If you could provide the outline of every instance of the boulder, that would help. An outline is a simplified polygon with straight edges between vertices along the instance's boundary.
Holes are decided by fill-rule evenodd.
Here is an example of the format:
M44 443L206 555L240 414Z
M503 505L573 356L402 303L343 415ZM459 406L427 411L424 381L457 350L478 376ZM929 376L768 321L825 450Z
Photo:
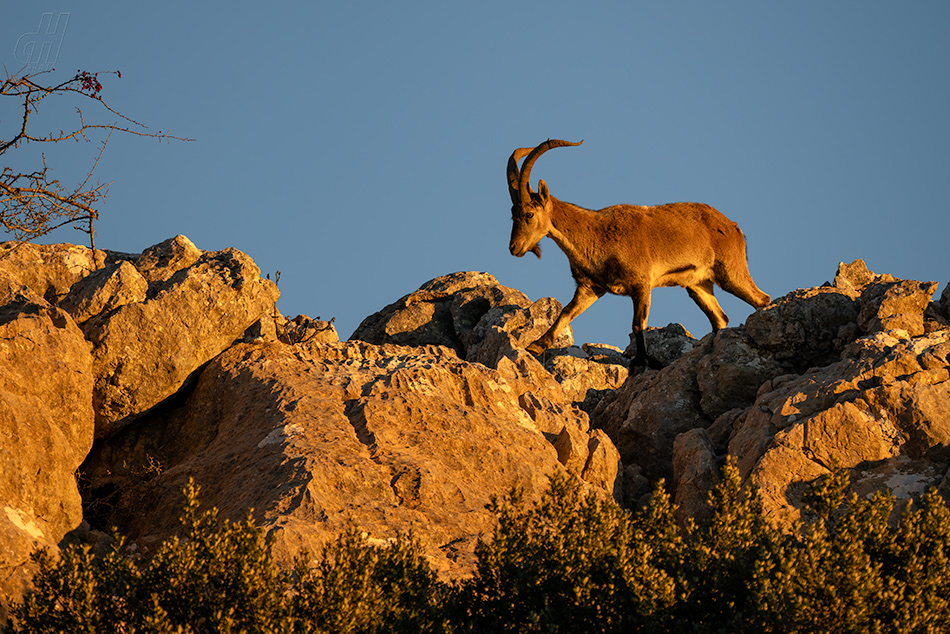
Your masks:
M924 335L924 312L930 303L930 299L938 286L937 282L920 282L908 280L897 280L890 282L874 282L865 287L861 294L861 308L858 318L858 324L862 331L867 334L887 330L905 330L911 336Z
M561 305L549 297L533 303L521 292L501 285L491 274L475 272L460 272L434 278L416 290L364 320L349 338L375 344L420 345L440 345L450 347L464 360L479 356L476 349L493 327L498 327L510 334L518 347L523 348L540 336L554 320L561 310ZM571 345L570 330L558 339L558 345Z
M92 446L94 422L92 406L93 372L90 348L79 329L66 312L50 304L27 287L0 275L0 442L0 621L3 621L4 599L18 596L29 576L29 555L37 546L55 548L65 534L79 525L83 516L75 473Z
M759 387L770 378L787 373L790 368L788 364L779 363L755 345L743 327L722 329L713 335L711 348L699 358L696 368L696 379L701 394L700 408L707 419L712 420L733 409L747 407L754 401Z
M743 327L724 329L706 336L684 355L659 371L647 370L639 374L632 374L616 392L607 395L592 413L592 425L606 430L619 450L624 464L638 464L651 482L663 478L673 482L674 439L680 434L696 429L710 430L718 453L724 451L730 434L732 419L754 402L760 386L771 378L788 372L788 365L777 362L768 354L757 347ZM714 432L718 425L724 430Z
M325 343L338 342L339 338L332 319L328 321L311 318L305 314L301 314L292 319L280 320L279 325L275 327L275 335L278 340L291 345L311 341Z
M836 360L844 346L851 342L858 333L857 326L860 304L853 291L844 291L830 286L796 290L748 316L745 327L752 340L772 356L778 363L793 363L801 370L830 363Z
M377 344L390 343L409 346L440 345L452 348L460 358L500 370L508 380L520 383L522 391L531 391L558 402L574 404L590 412L605 392L618 388L627 376L626 360L619 349L607 350L605 346L585 344L584 351L574 346L570 329L560 336L555 346L536 358L525 351L526 347L541 336L560 313L561 305L551 297L532 302L520 291L500 285L494 277L485 273L461 272L432 279L419 289L364 320L350 338Z
M856 340L844 350L842 360L800 375L779 376L763 386L753 406L738 418L729 446L729 453L737 457L742 475L755 477L766 514L782 525L798 519L802 492L806 485L835 467L853 469L856 480L917 477L923 484L936 486L950 456L950 329L911 339L905 331L880 332Z
M135 261L135 266L148 283L165 281L181 270L191 266L204 254L188 238L182 235L178 235L146 249Z
M618 450L605 432L599 429L593 429L590 434L587 450L587 458L584 468L581 473L582 480L611 494L615 501L622 504L624 500L624 481L622 477L623 464Z
M687 329L678 323L672 323L663 328L649 327L644 331L644 339L648 354L662 366L668 365L688 352L696 345L697 341ZM628 358L633 358L636 353L636 341L631 332L630 342L624 353Z
M181 237L146 251L136 264L140 277L131 272L121 279L122 265L111 274L105 272L86 288L77 289L76 299L96 295L94 282L116 283L117 294L126 293L139 299L142 278L151 279L144 301L126 303L88 318L83 325L86 336L92 343L96 382L94 397L97 438L109 436L177 392L197 369L228 347L265 313L272 312L279 293L272 281L260 279L260 271L249 257L234 249L204 253L193 262L188 240ZM158 264L167 262L174 271L171 275Z
M577 347L554 349L543 355L545 368L557 381L566 400L576 404L587 412L592 412L601 398L609 392L619 388L627 378L629 371L625 364L628 360L622 355L619 349L601 345L585 344L582 349Z
M226 517L240 518L252 507L257 521L274 538L274 553L285 563L304 549L315 551L351 520L373 538L385 539L411 528L427 543L426 554L443 574L452 577L470 573L477 536L491 531L492 517L485 507L489 500L519 486L530 499L546 488L548 475L563 468L553 441L563 433L576 436L576 444L563 459L575 473L585 473L612 494L610 440L598 434L593 446L584 414L537 396L521 392L497 370L461 360L445 347L373 345L360 341L337 343L302 342L291 346L276 341L237 344L216 357L202 372L192 393L180 407L158 410L98 446L86 465L91 497L112 495L113 512L97 521L117 525L144 549L173 532L183 484L191 476L202 486L202 502L218 507Z
M59 302L58 306L69 313L80 327L93 317L116 309L125 305L145 301L148 288L148 282L130 261L121 261L106 266L86 276L74 284L67 295Z
M0 244L0 274L15 283L29 287L33 293L54 305L67 294L75 283L105 264L107 254L103 251L96 251L95 256L91 249L79 245L65 244L40 245L27 242L8 241Z
M709 494L718 482L720 466L717 460L714 444L706 430L698 428L680 434L676 437L673 447L673 487L677 518L680 523L684 524L690 519L698 521L709 516L711 510L708 502Z
M703 356L711 347L711 337L704 339L701 344L674 363L658 371L647 370L639 374L631 374L620 388L601 400L591 417L593 427L603 429L614 442L625 465L637 464L647 479L653 482L663 478L671 482L673 442L677 435L695 428L706 428L714 422L704 414L700 405L702 396L697 380L697 367Z
M834 287L847 293L858 294L869 284L876 281L893 281L892 276L878 276L868 268L863 259L857 259L850 263L840 262L833 282Z
M560 403L565 400L564 392L556 380L535 357L521 348L513 335L498 326L492 326L468 360L498 370L501 375L522 393L531 392Z

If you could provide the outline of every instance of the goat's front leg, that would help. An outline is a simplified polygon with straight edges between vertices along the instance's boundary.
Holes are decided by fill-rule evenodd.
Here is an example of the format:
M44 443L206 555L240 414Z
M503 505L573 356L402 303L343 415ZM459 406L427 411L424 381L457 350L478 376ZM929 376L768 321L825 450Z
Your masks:
M603 291L599 293L589 286L579 285L571 301L565 306L552 326L537 340L527 347L527 351L536 357L552 346L559 332L603 295Z
M634 289L631 295L634 311L632 330L636 344L636 353L634 358L631 362L631 366L647 366L653 369L658 369L663 366L654 358L647 355L644 333L647 327L651 298L651 290L648 286L646 290L639 288Z

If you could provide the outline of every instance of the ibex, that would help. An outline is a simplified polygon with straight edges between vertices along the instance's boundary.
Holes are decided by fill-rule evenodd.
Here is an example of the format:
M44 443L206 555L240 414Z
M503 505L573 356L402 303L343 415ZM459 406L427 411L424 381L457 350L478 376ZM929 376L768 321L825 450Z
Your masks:
M508 161L507 177L512 206L512 230L509 248L512 255L521 257L530 251L541 257L538 241L549 235L568 257L577 288L573 297L550 328L526 349L536 356L551 346L562 329L607 292L631 297L634 305L633 331L636 344L635 365L659 365L647 355L643 332L647 325L652 288L681 285L708 318L714 332L725 327L729 321L713 294L714 284L759 309L769 303L771 298L756 286L748 270L745 239L737 225L710 206L697 203L675 203L656 206L618 205L593 211L551 197L545 180L539 180L537 193L532 190L529 183L532 166L542 154L552 148L581 145L561 140L549 140L536 147L515 149ZM526 156L520 171L517 163Z

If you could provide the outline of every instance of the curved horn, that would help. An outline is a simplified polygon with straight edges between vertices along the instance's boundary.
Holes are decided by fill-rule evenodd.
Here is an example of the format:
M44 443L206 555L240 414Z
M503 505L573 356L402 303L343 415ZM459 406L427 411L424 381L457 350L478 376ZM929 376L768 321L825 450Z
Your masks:
M545 152L555 147L574 146L580 145L583 141L574 143L566 141L549 139L532 150L522 166L519 183L519 188L520 200L523 204L527 204L530 200L529 188L530 172L535 161Z
M533 148L518 148L513 152L508 161L507 170L507 177L509 189L509 193L513 204L517 203L519 199L519 191L520 173L518 167L518 162L533 150Z

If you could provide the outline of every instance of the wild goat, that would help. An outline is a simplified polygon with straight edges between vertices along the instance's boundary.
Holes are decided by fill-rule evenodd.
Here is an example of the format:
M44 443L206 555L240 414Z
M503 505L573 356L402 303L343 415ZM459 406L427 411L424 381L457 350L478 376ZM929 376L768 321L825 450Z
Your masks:
M710 206L697 203L675 203L656 206L617 205L594 211L561 201L551 195L544 180L539 181L537 193L529 185L532 166L543 153L556 147L581 145L561 140L549 140L536 147L515 149L508 161L507 177L512 206L512 230L509 248L512 255L521 257L530 251L541 257L538 241L549 235L568 257L577 288L573 297L550 328L526 349L537 356L551 346L562 329L607 292L631 297L634 305L633 331L636 344L634 364L658 367L656 362L648 358L643 333L647 325L652 288L678 285L683 287L708 318L714 332L726 326L728 319L713 294L713 283L757 308L770 303L770 297L756 286L748 270L745 239L737 225ZM520 171L517 163L526 156Z

